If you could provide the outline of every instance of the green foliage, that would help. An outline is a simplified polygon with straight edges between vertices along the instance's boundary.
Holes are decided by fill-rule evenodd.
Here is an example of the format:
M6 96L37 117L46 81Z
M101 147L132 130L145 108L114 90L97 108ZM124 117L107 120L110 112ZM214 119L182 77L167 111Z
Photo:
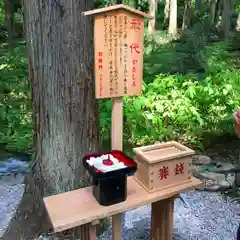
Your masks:
M124 142L125 150L130 151L133 146L151 143L157 140L163 141L174 139L189 143L202 149L204 144L214 137L219 137L225 134L233 133L232 113L240 104L240 78L239 35L235 34L228 43L220 42L216 33L208 27L208 5L198 11L194 10L191 29L184 31L179 39L172 41L165 31L159 31L154 35L145 34L143 94L140 96L124 97ZM0 47L0 143L7 149L11 151L28 152L32 150L32 140L31 101L27 62L26 46L19 44L11 51L5 46ZM100 100L100 125L102 145L105 148L110 148L111 129L111 100ZM164 19L164 1L160 1L157 16L158 28L164 28L161 23ZM180 27L184 10L184 1L180 0L178 4L179 18L178 24ZM138 1L138 9L148 12L148 0ZM114 1L108 0L95 0L96 7L103 7ZM133 0L125 0L124 3L134 7L137 2ZM3 18L1 0L0 1L0 25ZM21 11L15 16L21 24Z
M2 25L4 21L4 15L3 4L3 0L0 0L0 25Z
M32 124L31 120L30 97L30 89L28 79L28 73L26 53L26 48L24 43L23 46L16 47L16 48L9 52L4 53L0 58L0 129L0 144L3 144L7 150L13 151L17 151L28 152L32 147ZM5 49L0 49L3 51Z
M240 82L239 57L229 52L229 45L224 42L208 46L204 39L194 40L194 34L189 32L178 41L167 43L163 42L164 34L158 36L145 38L145 55L143 95L124 98L124 145L128 147L150 143L157 140L164 140L177 139L202 148L205 136L210 134L216 136L233 132L232 125L232 111L239 106ZM0 143L5 145L6 150L28 152L32 149L32 130L30 96L30 89L28 79L27 60L24 44L9 52L2 48L2 56L0 62ZM109 148L111 132L111 101L107 100L100 101L101 137L104 147ZM202 72L199 72L199 65L204 66ZM176 60L182 58L182 64Z
M129 97L124 98L124 135L125 145L129 144L131 146L151 143L157 140L163 141L174 139L189 143L203 150L203 144L206 143L205 138L215 138L225 134L233 134L233 126L232 113L239 106L240 82L239 57L235 55L233 59L228 50L228 44L221 42L207 47L207 43L204 34L197 30L201 33L194 37L194 32L187 32L179 41L165 44L161 44L161 37L146 37L145 42L145 55L144 78L143 93L141 96ZM103 136L110 136L111 101L103 101L101 108L101 123Z

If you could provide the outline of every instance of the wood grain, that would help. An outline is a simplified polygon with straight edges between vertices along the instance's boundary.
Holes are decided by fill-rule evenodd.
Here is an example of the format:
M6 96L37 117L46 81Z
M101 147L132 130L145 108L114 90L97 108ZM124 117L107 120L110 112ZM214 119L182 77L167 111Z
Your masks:
M148 204L165 199L169 198L179 193L202 186L200 180L193 178L191 182L170 188L152 193L149 193L135 181L134 177L128 177L128 196L126 201L118 204L106 207L99 205L92 195L92 187L88 187L52 196L44 198L44 202L55 232L59 232L65 230L85 224L97 219L101 219L107 217L133 209Z
M123 146L123 102L122 97L118 97L120 98L113 98L112 101L112 127L111 132L112 130L112 136L111 140L112 150L121 150L122 152ZM121 218L122 220L122 215L123 214L119 213L112 216L112 239L115 240L121 240L122 238L122 225Z
M173 225L174 207L174 203L175 195L174 197L153 203L152 206L152 220L151 239L154 240L172 240L173 236Z
M123 4L117 4L119 5L115 5L103 8L88 11L81 13L85 16L94 15L103 14L107 13L106 12L119 10L122 9L127 11L138 15L144 17L152 19L151 18L153 17L148 14L143 12L127 6Z

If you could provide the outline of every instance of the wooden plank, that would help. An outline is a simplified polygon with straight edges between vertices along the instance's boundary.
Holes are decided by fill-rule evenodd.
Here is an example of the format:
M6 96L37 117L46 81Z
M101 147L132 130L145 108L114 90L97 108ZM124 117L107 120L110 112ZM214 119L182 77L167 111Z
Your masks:
M121 150L122 152L123 144L123 104L122 97L118 97L120 98L113 98L112 101L112 136L111 141L113 151L114 150ZM112 239L115 240L121 240L122 238L122 223L121 218L122 220L122 215L123 214L119 213L117 214L112 216Z
M112 216L112 240L121 240L122 238L122 214L117 214Z
M83 225L82 225L78 227L79 235L81 240L94 240L98 239L96 237L96 225L90 224L92 223L88 223Z
M174 199L176 198L174 195L174 197L153 203L152 204L152 220L151 239L154 240L172 240L173 236L173 227L174 207Z
M146 13L135 9L127 6L123 4L117 4L119 5L115 5L103 8L102 8L88 11L81 13L85 16L101 14L105 14L105 13L110 11L114 11L118 10L123 9L130 12L138 15L144 17L149 18L153 18L153 17Z
M130 176L132 177L128 177L128 187L127 192L128 196L125 202L113 205L107 207L99 205L92 195L92 187L89 187L67 192L60 194L44 198L44 202L55 232L58 232L72 228L85 224L97 219L101 219L107 217L130 210L154 202L169 198L177 194L188 190L197 188L203 186L200 180L193 178L191 182L187 183L163 190L152 193L149 193L135 181L134 177Z
M117 150L121 150L122 152L123 132L123 104L122 97L118 97L120 98L113 98L112 101L112 136L111 141L112 149Z

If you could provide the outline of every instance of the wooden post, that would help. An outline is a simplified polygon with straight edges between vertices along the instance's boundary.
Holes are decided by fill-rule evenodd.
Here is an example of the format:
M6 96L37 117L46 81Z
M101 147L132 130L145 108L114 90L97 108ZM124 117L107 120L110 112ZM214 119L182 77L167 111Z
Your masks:
M123 104L122 97L117 97L119 98L113 98L112 101L112 149L115 150L121 150L122 152L123 144ZM115 240L121 240L122 238L122 226L121 228L122 223L121 218L122 220L122 214L117 214L112 216L112 239Z
M99 224L99 221L97 220L90 223L89 223L82 225L78 227L78 231L80 239L81 240L94 240L98 239L96 237L96 225Z
M153 203L152 204L152 225L151 240L172 240L173 238L173 226L174 206L174 202L175 196L171 198L167 199Z
M113 98L112 101L112 134L111 145L113 150L121 150L122 152L123 132L123 104L122 97L117 97L119 98Z

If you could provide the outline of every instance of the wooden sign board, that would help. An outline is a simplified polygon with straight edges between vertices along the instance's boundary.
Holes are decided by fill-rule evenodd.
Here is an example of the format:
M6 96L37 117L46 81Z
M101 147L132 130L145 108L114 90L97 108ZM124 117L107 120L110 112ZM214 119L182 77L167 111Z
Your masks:
M144 24L144 16L147 15L139 11L131 9L123 5L117 5L108 8L86 12L85 15L96 14L94 28L94 41L95 63L95 90L97 99L106 98L111 98L132 95L137 95L142 93L143 61Z

